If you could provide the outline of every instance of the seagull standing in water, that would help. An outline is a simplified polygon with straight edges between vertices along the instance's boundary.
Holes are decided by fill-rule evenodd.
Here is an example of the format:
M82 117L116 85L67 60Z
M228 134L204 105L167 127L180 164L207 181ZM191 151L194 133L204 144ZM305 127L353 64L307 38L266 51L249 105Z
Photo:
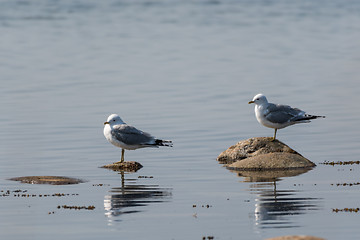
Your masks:
M124 154L125 150L134 150L139 148L152 147L158 148L159 146L163 146L172 147L172 141L166 140L157 139L150 135L150 134L137 129L135 127L128 125L116 114L111 114L108 118L106 122L104 122L104 128L103 132L105 137L109 142L115 146L122 148L121 161L119 162L124 162Z
M258 122L267 127L275 129L273 140L273 142L276 138L277 129L281 129L286 127L292 125L299 123L306 123L310 122L310 120L318 118L325 118L325 116L318 116L307 114L303 111L297 108L293 108L287 105L282 105L278 104L268 103L267 98L262 94L257 94L249 104L254 103L255 105L255 114Z

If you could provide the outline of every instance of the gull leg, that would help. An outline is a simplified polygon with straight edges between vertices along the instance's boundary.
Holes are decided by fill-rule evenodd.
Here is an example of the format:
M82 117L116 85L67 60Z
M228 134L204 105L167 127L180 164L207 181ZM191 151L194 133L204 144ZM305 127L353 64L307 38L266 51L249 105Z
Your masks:
M119 162L123 163L124 161L124 154L125 150L123 148L122 150L121 161Z
M274 136L272 140L273 142L276 138L277 129L275 128Z

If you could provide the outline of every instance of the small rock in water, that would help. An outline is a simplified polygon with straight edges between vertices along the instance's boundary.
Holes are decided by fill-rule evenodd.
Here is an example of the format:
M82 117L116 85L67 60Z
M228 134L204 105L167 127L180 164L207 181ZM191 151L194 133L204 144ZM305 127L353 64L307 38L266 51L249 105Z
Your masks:
M27 176L23 177L16 177L8 180L19 181L23 183L34 184L42 184L61 185L76 184L84 182L83 180L79 179L66 177L60 176Z
M289 236L291 235L287 236L283 236L271 238L265 239L266 240L325 240L324 238L314 237L315 236L298 235Z
M102 168L106 168L111 169L115 171L122 171L135 172L141 168L142 168L142 165L139 163L134 161L130 161L128 162L117 162L103 166L102 167Z

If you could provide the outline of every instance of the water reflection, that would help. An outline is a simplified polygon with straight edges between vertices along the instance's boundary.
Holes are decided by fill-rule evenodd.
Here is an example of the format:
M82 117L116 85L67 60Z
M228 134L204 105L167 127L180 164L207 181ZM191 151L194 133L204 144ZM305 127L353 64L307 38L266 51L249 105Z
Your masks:
M159 203L164 202L169 200L171 196L171 188L161 188L157 185L136 184L140 179L125 179L125 175L124 172L120 172L121 176L121 187L115 187L110 190L108 195L105 195L104 200L105 215L108 217L110 222L117 221L121 221L118 217L124 214L134 213L138 212L143 211L140 207L148 205L152 203Z
M262 229L265 228L292 228L301 227L296 222L296 216L308 213L307 212L319 209L319 204L320 198L309 197L307 196L302 196L304 192L291 189L278 189L277 182L281 181L281 177L295 176L307 172L308 170L300 169L302 170L274 171L255 172L247 171L237 172L238 176L244 177L244 182L250 182L254 183L249 185L251 194L256 194L254 215L255 219L255 226Z
M286 177L291 177L300 175L309 171L312 168L303 168L301 169L281 170L261 171L246 171L230 170L228 171L236 173L239 177L244 177L244 182L272 182L281 180L281 178Z
M251 187L252 192L257 195L255 207L255 224L261 228L289 228L300 227L295 222L294 215L301 215L313 210L319 210L319 198L307 197L301 197L297 196L301 192L293 190L276 190L276 182L275 182L271 184L253 184ZM273 189L266 189L271 185L273 185Z

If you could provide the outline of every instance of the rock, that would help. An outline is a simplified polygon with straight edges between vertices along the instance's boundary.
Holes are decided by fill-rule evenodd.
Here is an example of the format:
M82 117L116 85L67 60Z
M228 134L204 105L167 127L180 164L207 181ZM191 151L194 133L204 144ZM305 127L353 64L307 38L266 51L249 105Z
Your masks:
M249 171L270 170L286 170L302 168L312 168L316 165L288 146L278 140L272 141L272 138L264 137L260 137L258 138L252 138L238 142L236 145L232 146L218 156L217 160L221 163L227 163L226 167L231 170L245 170Z
M277 140L271 141L273 137L258 137L256 138L252 138L238 142L238 143L230 147L219 155L217 159L220 163L230 164L236 161L255 156L267 153L282 152L286 152L301 155L289 147L285 144L276 139Z
M66 177L60 176L27 176L23 177L18 177L9 179L9 180L18 181L23 182L21 183L38 184L42 184L61 185L76 184L84 182L83 180L79 179Z
M312 236L298 235L296 235L292 236L288 235L290 236L284 236L272 238L264 239L267 240L326 240L323 238L316 237Z
M233 163L227 166L228 169L233 170L253 170L257 171L262 170L277 170L281 169L284 170L288 170L300 168L310 168L315 166L315 164L300 155L284 152L269 153L247 158Z
M144 167L139 163L134 161L131 161L127 162L117 162L103 166L102 167L102 168L106 168L111 169L115 171L120 171L135 172L141 168Z

